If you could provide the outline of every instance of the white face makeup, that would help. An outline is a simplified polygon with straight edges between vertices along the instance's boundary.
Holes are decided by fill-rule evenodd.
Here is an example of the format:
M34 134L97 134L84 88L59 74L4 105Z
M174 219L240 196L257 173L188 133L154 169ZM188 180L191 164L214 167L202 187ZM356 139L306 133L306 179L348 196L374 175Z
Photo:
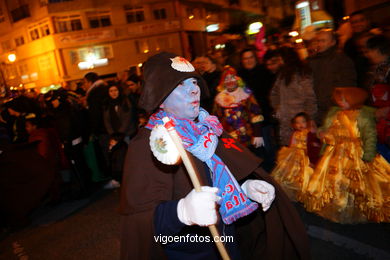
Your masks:
M182 81L170 94L163 102L160 107L167 112L171 113L178 117L188 119L195 120L199 113L200 101L200 89L197 82L196 78L189 78Z
M238 85L237 80L235 76L229 74L229 75L226 76L224 81L224 85L226 89L230 92L231 92L237 89Z

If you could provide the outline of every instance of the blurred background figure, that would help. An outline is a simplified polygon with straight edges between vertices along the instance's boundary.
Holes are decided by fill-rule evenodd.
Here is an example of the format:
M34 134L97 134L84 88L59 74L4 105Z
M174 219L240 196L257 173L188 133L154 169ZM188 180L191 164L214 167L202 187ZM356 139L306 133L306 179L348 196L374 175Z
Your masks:
M217 67L217 63L215 59L210 56L205 56L204 59L203 66L202 70L205 72L201 75L206 82L209 92L209 96L206 100L201 100L201 106L205 109L210 113L211 113L214 101L214 99L217 93L217 87L219 83L221 76L221 72Z
M371 104L378 109L376 113L378 143L377 147L382 156L390 163L390 41L384 36L375 36L367 40L366 45L366 56L374 66L374 70L370 87L371 100Z
M278 65L273 68L274 72L269 70L262 64L258 61L255 49L251 48L247 48L241 51L241 67L238 71L238 75L242 78L248 88L251 89L256 100L261 109L264 119L261 130L264 141L264 147L259 150L260 154L257 154L265 160L262 166L267 170L270 170L273 166L275 159L277 146L275 140L275 121L272 116L272 108L270 102L270 92L275 80L275 76ZM279 60L277 56L271 58L269 53L276 51L268 51L263 58L265 62L269 62L269 59L274 59Z
M201 75L203 75L205 66L204 63L206 62L206 58L203 56L199 56L197 57L191 62L197 72Z
M324 29L317 32L315 39L318 51L316 55L308 58L309 65L313 74L313 85L318 103L318 113L315 121L319 125L321 124L324 117L328 110L332 105L332 95L333 89L337 87L356 86L356 73L354 65L350 58L338 50L336 45L337 41L335 33L329 29Z
M134 74L129 75L125 83L124 88L125 86L124 93L122 94L126 95L132 106L133 111L133 115L137 117L138 127L142 127L146 124L148 115L147 115L146 111L145 111L138 106L138 103L141 92L141 87L142 81L140 77L136 74L132 73Z
M102 114L102 110L104 101L107 96L107 86L105 82L99 78L98 73L90 72L84 75L84 83L86 91L86 104L88 111L89 125L90 133L93 135L98 136L106 133L103 122Z
M362 42L362 38L367 38L367 35L372 35L372 32L369 32L373 29L368 17L362 12L358 11L349 15L349 22L351 29L352 34L350 38L345 42L343 49L346 55L350 57L354 63L357 75L357 86L365 88L366 78L366 72L370 69L370 64L368 60L364 55L362 49L364 42Z
M105 101L103 111L104 124L109 137L107 145L108 149L104 153L106 154L108 161L108 173L111 179L106 185L105 188L116 188L120 186L121 174L122 170L120 166L123 166L125 152L117 153L113 152L117 150L126 151L127 145L125 141L129 142L130 138L136 134L138 125L138 119L134 112L135 112L129 99L122 93L122 89L119 87L120 83L118 82L110 82L108 85L108 96ZM112 168L116 165L115 169Z
M290 144L290 138L293 132L290 122L293 117L300 112L304 112L312 118L316 117L317 107L317 101L313 86L313 79L310 68L305 63L301 61L297 53L291 48L284 47L280 49L281 57L283 61L283 65L280 67L276 81L271 91L270 99L275 112L275 116L279 122L279 132L280 144L285 146Z

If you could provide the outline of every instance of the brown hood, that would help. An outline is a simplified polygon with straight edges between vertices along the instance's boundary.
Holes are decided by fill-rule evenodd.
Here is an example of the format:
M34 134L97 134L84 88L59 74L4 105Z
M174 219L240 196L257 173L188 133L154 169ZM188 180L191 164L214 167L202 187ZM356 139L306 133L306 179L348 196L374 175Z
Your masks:
M208 97L209 94L207 86L203 79L195 70L189 62L183 58L173 53L162 52L151 57L144 63L144 78L145 82L141 94L139 102L139 106L149 112L153 112L178 85L181 81L192 77L198 79L198 84L201 90L201 99Z

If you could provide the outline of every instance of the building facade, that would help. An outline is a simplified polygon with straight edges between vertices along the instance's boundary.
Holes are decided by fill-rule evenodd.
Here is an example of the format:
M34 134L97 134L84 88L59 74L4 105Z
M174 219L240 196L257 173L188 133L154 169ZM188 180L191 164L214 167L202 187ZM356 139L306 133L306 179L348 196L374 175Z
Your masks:
M3 84L11 87L40 88L80 79L90 70L102 75L113 74L141 64L150 56L161 51L169 51L177 53L190 59L197 55L205 54L213 41L232 22L232 14L253 15L261 15L262 10L261 1L255 0L207 0L201 1L159 0L41 0L0 0L0 68L2 72ZM217 25L213 32L207 32L206 27L212 24ZM16 60L11 62L8 58L10 54L15 54Z

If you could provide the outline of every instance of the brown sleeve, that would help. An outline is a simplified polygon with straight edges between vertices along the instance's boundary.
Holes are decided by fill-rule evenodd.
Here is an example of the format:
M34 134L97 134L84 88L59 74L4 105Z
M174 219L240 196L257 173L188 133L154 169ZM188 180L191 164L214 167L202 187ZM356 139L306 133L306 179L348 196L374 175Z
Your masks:
M255 172L259 179L263 180L271 184L275 187L275 199L270 209L264 213L265 234L260 234L266 242L266 246L260 259L310 259L309 240L303 222L302 222L298 213L289 199L280 186L275 182L271 176L259 167Z
M122 183L121 188L121 195L119 212L123 215L122 219L121 236L121 260L140 259L163 259L163 250L159 244L153 241L153 236L154 232L153 223L154 210L159 203L163 201L172 200L174 180L173 177L179 166L166 166L156 160L151 151L149 145L149 140L150 130L143 128L135 138L130 142L126 156Z

